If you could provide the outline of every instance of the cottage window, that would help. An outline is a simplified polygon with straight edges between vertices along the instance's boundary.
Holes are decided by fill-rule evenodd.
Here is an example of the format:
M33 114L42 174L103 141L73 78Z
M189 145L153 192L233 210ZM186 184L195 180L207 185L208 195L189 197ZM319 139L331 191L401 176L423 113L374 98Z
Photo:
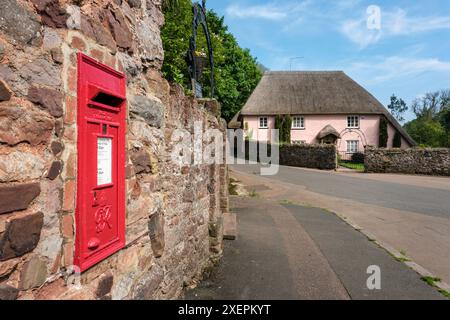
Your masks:
M305 128L304 121L304 117L300 116L294 116L292 122L292 128L295 129L303 129Z
M357 116L348 116L347 119L347 127L350 128L359 128L359 117Z
M357 153L359 149L359 141L355 140L350 140L348 141L347 142L347 153Z
M267 129L268 127L268 118L266 117L260 117L259 120L259 128L263 129Z

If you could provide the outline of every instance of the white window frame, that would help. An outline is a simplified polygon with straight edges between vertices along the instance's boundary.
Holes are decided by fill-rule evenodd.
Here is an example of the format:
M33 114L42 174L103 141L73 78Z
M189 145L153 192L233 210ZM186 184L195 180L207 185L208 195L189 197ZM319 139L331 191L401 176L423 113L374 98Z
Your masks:
M352 116L347 116L347 128L360 128L360 117L358 116L354 116L354 115Z
M358 153L359 151L359 141L357 140L347 140L347 153L350 154Z
M303 116L294 116L292 119L292 129L305 129L305 121ZM297 124L299 123L300 125Z
M268 117L266 116L261 116L263 117L259 117L259 129L267 129L269 128L268 123L269 125L268 121Z

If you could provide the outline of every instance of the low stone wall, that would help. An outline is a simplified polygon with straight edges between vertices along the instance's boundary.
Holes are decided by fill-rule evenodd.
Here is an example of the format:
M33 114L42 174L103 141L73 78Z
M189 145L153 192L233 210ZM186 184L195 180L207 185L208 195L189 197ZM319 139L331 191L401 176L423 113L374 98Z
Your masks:
M401 150L403 149L382 149L367 147L365 153L365 164L366 172L373 173L395 173L414 174L450 176L450 149L424 149L418 148Z
M281 145L279 151L279 164L287 166L310 168L325 170L335 170L337 167L337 151L335 145L322 145L318 144L314 145L301 144L303 145L292 144L288 145ZM249 150L252 148L256 149L259 156L259 150L261 143L250 141L245 141L245 159L249 161ZM271 154L272 145L267 145L267 154ZM236 156L238 155L237 150L238 145L235 145L234 154Z
M283 165L296 167L313 168L324 170L335 170L337 166L337 154L335 145L284 145L280 147L280 164Z

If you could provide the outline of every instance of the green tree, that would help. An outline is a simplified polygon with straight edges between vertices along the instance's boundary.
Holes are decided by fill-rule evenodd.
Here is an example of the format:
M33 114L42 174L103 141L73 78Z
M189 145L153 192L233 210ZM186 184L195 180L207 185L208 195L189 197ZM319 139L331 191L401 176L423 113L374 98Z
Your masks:
M446 134L445 130L439 122L422 118L418 118L406 124L405 127L406 130L411 136L420 146L427 147L441 147L445 145Z
M284 119L283 128L283 138L282 142L285 143L290 144L291 142L291 137L292 123L292 119L290 115L286 115Z
M222 106L222 117L229 121L243 106L261 78L262 73L257 62L248 49L242 49L233 35L228 31L228 27L224 23L224 18L219 16L210 9L207 13L207 19L214 53L216 97ZM192 17L191 0L178 0L176 6L165 6L164 11L166 23L162 30L162 37L165 54L165 59L163 67L163 73L166 78L182 85L187 89L191 86L185 58L189 47L189 41L192 31ZM205 95L209 95L210 91L209 72L209 66L205 69L202 79L200 79ZM197 43L198 50L207 52L206 39L200 27L199 29Z
M163 0L162 3L163 9L174 9L178 8L179 4L179 0Z
M416 119L406 124L405 129L418 144L425 147L450 147L450 90L443 90L425 94L424 96L415 100L412 105L412 109L416 116Z
M450 90L446 90L441 92L441 110L439 115L439 119L441 124L448 133L450 133Z
M388 104L388 108L391 113L399 122L403 122L404 120L404 116L403 118L404 113L409 109L404 101L404 100L397 98L395 94L393 94L390 99L391 101L389 105Z
M387 119L383 116L380 118L379 129L379 147L381 148L385 148L387 147L388 137L388 123Z
M191 29L193 16L191 0L177 0L176 5L172 5L167 1L163 9L165 18L165 24L161 31L161 36L163 44L165 57L162 69L164 77L170 81L178 83L186 87L189 85L189 76L186 61L186 54L189 48L189 41L192 32Z
M287 144L291 143L292 118L290 115L276 115L275 120L275 129L279 129L279 142L282 144Z
M424 95L423 97L415 99L412 104L412 109L417 118L420 118L429 121L435 120L441 109L442 103L441 94L438 90L437 92L431 92Z
M450 147L450 106L448 106L443 109L440 114L440 123L443 128L445 130L444 145L442 146L449 147Z
M281 115L276 115L275 120L275 129L280 130L282 130L283 120L283 119Z

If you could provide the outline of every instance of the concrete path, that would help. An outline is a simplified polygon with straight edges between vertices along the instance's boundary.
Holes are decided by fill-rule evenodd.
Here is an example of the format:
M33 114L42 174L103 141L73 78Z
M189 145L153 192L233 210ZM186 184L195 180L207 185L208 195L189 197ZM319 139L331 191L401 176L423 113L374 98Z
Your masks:
M276 201L286 200L292 203L328 209L381 245L397 256L413 260L405 263L424 274L442 279L441 287L450 292L450 273L450 178L389 175L375 175L327 172L305 169L281 167L278 175L262 177L256 174L259 170L258 166L232 166L234 176L265 199Z
M231 203L232 207L238 218L238 240L225 242L224 256L222 262L213 272L211 277L202 283L195 289L187 292L186 299L232 299L331 299L336 300L359 299L444 299L437 291L425 284L415 272L393 258L388 254L334 215L322 210L293 205L284 205L258 198L243 198L233 197ZM366 272L369 265L378 265L381 269L381 290L371 291L367 289L366 281L369 276Z

